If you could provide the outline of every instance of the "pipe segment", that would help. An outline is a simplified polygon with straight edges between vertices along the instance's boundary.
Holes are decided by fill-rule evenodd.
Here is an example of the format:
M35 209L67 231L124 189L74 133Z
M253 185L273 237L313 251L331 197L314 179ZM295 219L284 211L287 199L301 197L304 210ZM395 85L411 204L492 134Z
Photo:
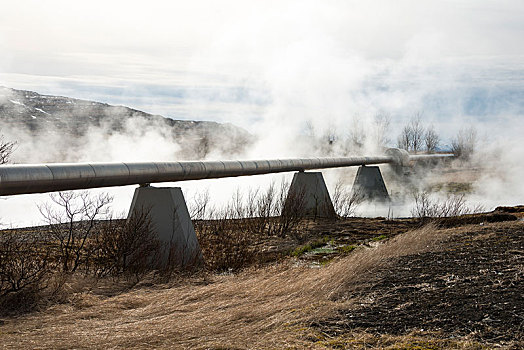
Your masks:
M245 176L340 167L356 166L405 162L405 155L391 154L385 156L330 158L308 158L240 161L201 161L110 163L64 163L0 165L0 196L84 189L154 183ZM410 155L409 160L415 161L447 157L452 155Z

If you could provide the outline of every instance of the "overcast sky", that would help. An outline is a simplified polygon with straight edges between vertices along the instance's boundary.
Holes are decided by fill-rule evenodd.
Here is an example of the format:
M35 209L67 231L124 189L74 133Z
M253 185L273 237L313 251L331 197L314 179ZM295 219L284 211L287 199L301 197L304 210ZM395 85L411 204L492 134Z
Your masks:
M431 122L444 126L461 121L519 117L524 113L524 0L387 1L241 1L47 1L2 0L0 7L0 85L9 87L125 105L174 118L204 119L235 123L252 131L286 121L290 125L297 125L307 119L316 124L330 123L338 125L352 115L373 114L381 110L401 119L421 110Z
M494 0L400 0L374 1L370 0L224 1L116 1L0 0L0 86L124 105L172 118L213 120L233 123L265 137L251 157L274 157L297 156L291 135L304 130L305 124L345 132L354 118L369 122L378 112L391 115L393 134L415 113L423 113L425 122L433 123L445 142L462 126L477 125L481 134L500 136L492 144L507 152L506 158L496 156L505 175L478 185L479 190L494 189L492 194L481 193L479 197L492 199L497 204L521 204L523 167L521 163L524 126L524 0ZM12 220L4 224L37 223L35 217L26 215L32 198L21 196L3 203L3 217ZM132 189L126 189L127 197L120 195L120 209L128 207Z

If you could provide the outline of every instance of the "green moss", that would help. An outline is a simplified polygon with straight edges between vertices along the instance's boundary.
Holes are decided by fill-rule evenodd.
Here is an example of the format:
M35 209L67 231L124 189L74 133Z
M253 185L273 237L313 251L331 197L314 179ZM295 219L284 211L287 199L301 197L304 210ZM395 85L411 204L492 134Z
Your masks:
M338 247L338 251L341 253L346 254L348 254L353 251L356 247L355 245L346 245L344 246Z
M322 247L329 243L333 243L335 241L328 236L327 236L322 237L322 238L298 247L294 249L291 253L292 256L299 257L318 248ZM330 252L334 251L331 248ZM317 252L321 253L321 250ZM325 249L328 250L328 248Z
M386 235L380 235L375 237L374 238L373 236L372 241L380 241L388 238L387 237Z
M291 253L292 256L299 257L308 252L312 250L311 244L308 244L297 247Z

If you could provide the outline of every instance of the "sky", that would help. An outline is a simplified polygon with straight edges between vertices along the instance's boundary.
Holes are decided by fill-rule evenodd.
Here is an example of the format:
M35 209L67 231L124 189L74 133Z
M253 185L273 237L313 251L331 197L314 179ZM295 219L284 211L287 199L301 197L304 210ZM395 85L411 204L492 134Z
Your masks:
M310 125L321 133L329 128L347 133L356 117L365 126L371 125L376 114L385 113L391 117L391 133L395 136L413 115L422 114L426 124L433 124L445 144L462 127L476 125L480 137L499 150L510 151L502 158L492 149L485 151L504 164L524 157L522 144L524 129L524 0L455 0L451 1L397 0L353 0L205 1L121 1L1 0L0 5L0 86L91 100L126 106L176 119L210 120L238 125L259 137L260 141L248 158L297 156L291 135L301 134ZM521 204L522 192L520 184L524 169L519 160L506 175L516 187L507 185L498 175L488 179L478 188L510 189L512 197L498 196L500 204ZM7 200L23 217L27 201ZM128 206L133 189L127 190L121 209ZM480 191L479 197L492 196Z
M255 133L285 121L286 129L301 130L303 120L312 120L315 125L342 125L352 116L385 112L393 116L394 127L417 112L423 112L428 121L441 127L445 135L448 131L447 125L524 115L524 2L480 0L434 1L407 0L393 1L132 1L50 1L3 0L0 6L0 85L48 94L61 95L123 105L177 119L200 119L234 123Z

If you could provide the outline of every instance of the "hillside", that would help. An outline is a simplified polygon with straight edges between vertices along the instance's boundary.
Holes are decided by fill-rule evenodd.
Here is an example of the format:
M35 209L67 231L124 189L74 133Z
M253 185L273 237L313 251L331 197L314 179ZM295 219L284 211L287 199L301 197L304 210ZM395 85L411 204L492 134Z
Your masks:
M523 226L524 208L499 208L495 212L455 218L441 227L433 224L422 227L413 219L394 220L354 218L310 223L306 241L328 235L325 245L301 254L291 254L275 263L234 273L210 274L176 278L166 283L146 278L130 289L118 286L114 281L81 282L84 288L66 296L61 303L42 308L39 312L0 319L0 340L5 348L104 348L249 349L272 348L314 349L369 348L400 349L482 349L495 348L518 349L523 347L524 302L522 296L524 235Z
M206 121L175 120L147 113L123 106L114 106L102 103L65 97L44 95L33 92L0 87L0 132L5 136L21 143L27 139L40 138L47 138L46 145L52 145L54 141L67 139L70 147L82 147L82 143L95 133L102 139L116 135L132 135L138 137L154 132L178 145L176 158L191 159L201 159L212 151L224 154L239 154L251 141L251 135L246 131L233 125ZM75 161L71 155L75 152L58 152L53 158L66 158L64 159L43 159L54 162Z

